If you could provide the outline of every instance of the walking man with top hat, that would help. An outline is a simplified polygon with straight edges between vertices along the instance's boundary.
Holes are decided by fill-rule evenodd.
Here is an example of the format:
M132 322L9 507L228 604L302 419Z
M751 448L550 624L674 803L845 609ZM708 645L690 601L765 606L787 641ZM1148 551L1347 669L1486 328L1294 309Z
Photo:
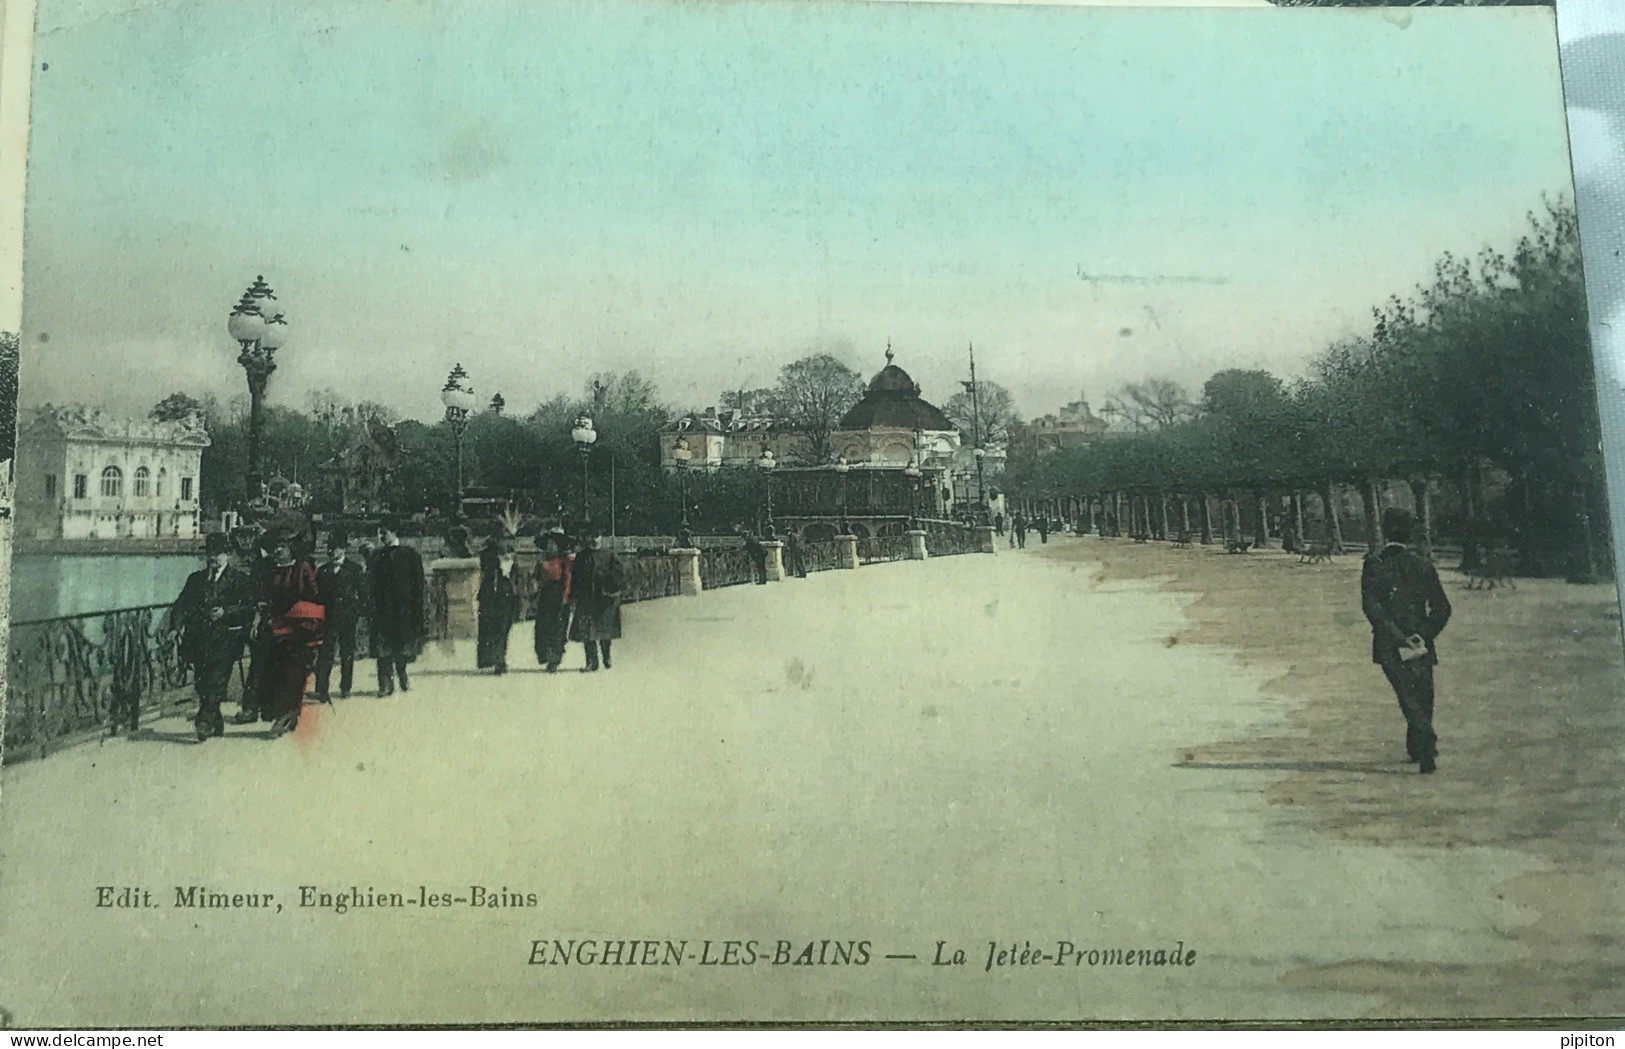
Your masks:
M317 571L317 592L326 612L326 627L316 663L316 699L322 702L331 702L330 685L335 656L340 661L340 697L348 698L352 689L358 627L363 608L369 598L366 571L361 561L349 555L347 533L335 529L328 537L328 558Z
M426 638L425 603L426 582L421 557L415 549L401 543L397 531L386 525L380 529L380 545L370 572L372 602L370 624L372 630L373 654L377 662L379 697L393 695L397 679L402 692L409 689L407 666L416 659Z
M256 612L249 577L232 565L229 539L223 533L210 533L205 540L205 567L190 574L171 611L172 621L180 632L180 656L192 668L199 705L193 723L199 743L225 732L220 708L234 667L240 659L247 632Z

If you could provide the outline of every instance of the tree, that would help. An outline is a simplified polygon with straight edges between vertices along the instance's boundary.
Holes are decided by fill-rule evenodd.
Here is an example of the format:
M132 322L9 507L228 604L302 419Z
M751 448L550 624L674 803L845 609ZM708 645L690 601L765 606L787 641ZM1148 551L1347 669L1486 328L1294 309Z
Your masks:
M167 396L156 404L149 412L149 419L159 422L178 422L193 416L201 416L205 414L204 403L189 395L181 392L176 392Z
M1138 383L1128 383L1107 402L1102 411L1107 417L1116 419L1139 431L1164 430L1190 418L1194 413L1194 408L1184 388L1174 381L1163 378L1151 378Z
M775 393L786 424L804 435L807 459L815 463L827 462L832 456L831 435L841 418L862 396L865 386L861 375L830 354L819 352L783 366Z
M765 388L743 389L725 391L719 400L724 407L738 410L748 415L778 415L780 406L775 388Z
M968 390L953 395L942 406L943 412L960 430L967 440L979 432L984 446L1008 445L1021 421L1010 392L1000 384L984 381L978 383L978 393L975 400Z

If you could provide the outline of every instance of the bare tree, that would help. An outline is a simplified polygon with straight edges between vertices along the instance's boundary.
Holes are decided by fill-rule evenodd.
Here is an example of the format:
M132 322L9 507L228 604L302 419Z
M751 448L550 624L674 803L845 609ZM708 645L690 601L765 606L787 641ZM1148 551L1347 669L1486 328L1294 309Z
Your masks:
M1127 384L1104 405L1102 414L1127 425L1138 431L1162 431L1194 416L1196 408L1184 388L1174 381L1163 378L1152 378L1141 382Z
M984 445L1008 445L1014 431L1022 421L1009 391L1001 385L993 382L981 381L978 385L978 396L974 399L968 390L952 395L942 406L943 413L957 426L968 441L972 435L979 432Z
M808 458L815 463L827 462L832 456L831 434L841 418L862 396L865 386L861 375L830 354L820 352L783 366L775 393L786 424L804 433Z

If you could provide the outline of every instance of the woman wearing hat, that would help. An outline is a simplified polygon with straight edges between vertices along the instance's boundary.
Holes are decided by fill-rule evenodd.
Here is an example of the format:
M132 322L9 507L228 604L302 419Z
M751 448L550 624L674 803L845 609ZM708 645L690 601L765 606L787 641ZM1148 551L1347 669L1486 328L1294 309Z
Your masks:
M270 624L270 641L260 689L260 717L272 724L273 735L280 735L297 727L303 698L322 637L325 615L313 566L295 556L291 537L279 535L272 540L272 564L267 589L267 612Z
M549 672L556 672L562 660L567 643L572 575L572 558L562 529L541 535L539 542L542 555L535 568L536 614L534 629L534 646L538 662Z
M507 672L506 654L512 627L518 615L518 598L513 556L504 540L494 537L487 541L480 554L480 580L478 594L477 666L481 669L493 669L498 676Z

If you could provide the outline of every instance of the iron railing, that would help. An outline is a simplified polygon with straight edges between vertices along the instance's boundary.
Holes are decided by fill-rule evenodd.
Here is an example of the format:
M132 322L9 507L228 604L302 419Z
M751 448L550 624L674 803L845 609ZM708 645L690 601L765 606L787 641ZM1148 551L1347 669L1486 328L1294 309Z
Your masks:
M976 528L949 522L929 522L926 526L926 541L928 557L938 557L979 552L979 542Z
M909 559L911 538L906 535L886 535L858 539L857 551L860 564L866 564Z
M5 728L5 759L31 755L43 757L60 741L116 725L131 726L142 716L180 698L176 694L188 681L188 669L180 657L178 634L167 624L168 605L150 605L69 616L14 622L11 628L9 710Z
M623 595L623 603L629 603L678 596L681 592L680 575L675 557L663 552L659 554L621 558L626 567L627 585Z
M743 547L710 547L701 549L699 563L702 585L707 589L711 589L754 582L754 572L751 558Z
M805 567L809 573L813 572L847 567L845 556L845 543L838 541L814 541L802 543L802 548Z

